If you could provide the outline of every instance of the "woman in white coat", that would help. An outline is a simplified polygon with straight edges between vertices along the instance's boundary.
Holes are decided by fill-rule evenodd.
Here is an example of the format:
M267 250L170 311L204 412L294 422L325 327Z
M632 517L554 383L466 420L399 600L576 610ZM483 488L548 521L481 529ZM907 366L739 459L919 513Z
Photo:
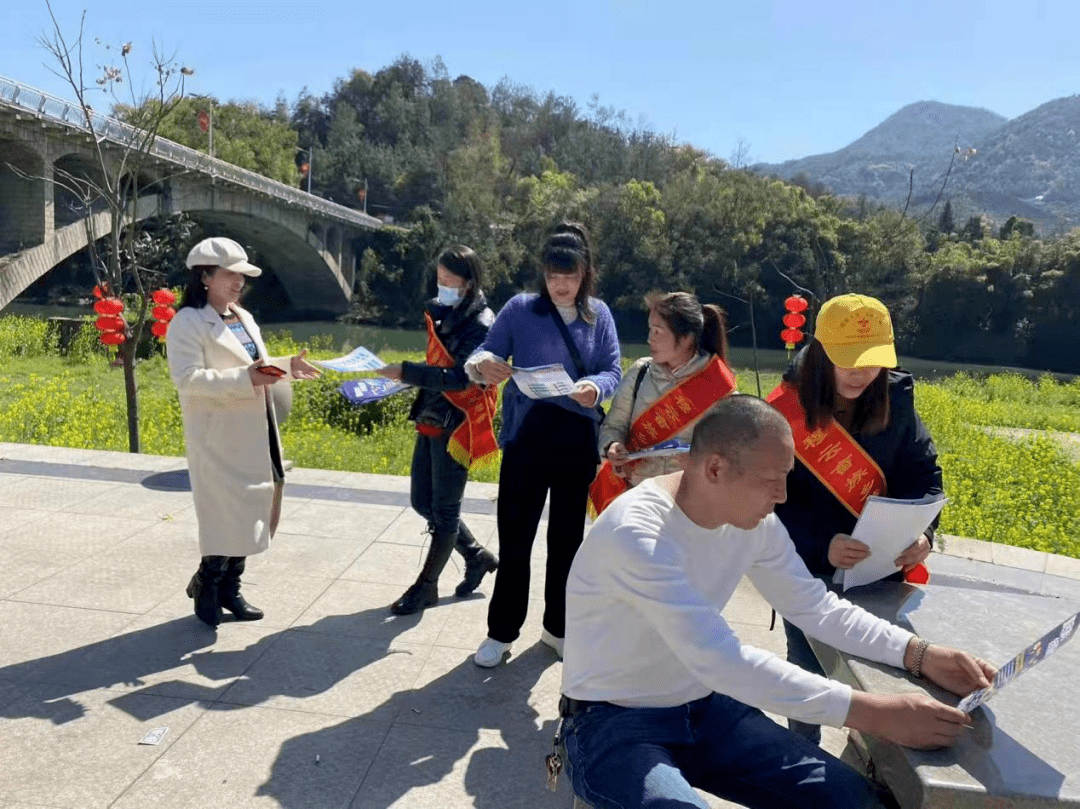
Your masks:
M166 341L170 373L178 391L183 418L188 465L198 525L201 563L187 588L198 617L211 626L219 625L223 607L240 620L259 620L264 613L248 604L239 593L246 557L267 550L279 517L284 478L280 438L269 391L281 379L308 379L320 375L301 355L269 359L259 330L249 313L237 305L246 278L261 275L261 270L248 262L242 246L230 239L216 236L197 243L185 261L192 272L178 312L167 330Z

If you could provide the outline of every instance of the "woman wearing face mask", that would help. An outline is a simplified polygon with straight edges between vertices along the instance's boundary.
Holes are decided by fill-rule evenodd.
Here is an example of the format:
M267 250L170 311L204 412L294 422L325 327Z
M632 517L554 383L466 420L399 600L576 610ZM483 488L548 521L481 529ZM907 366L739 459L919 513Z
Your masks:
M647 295L650 355L635 362L623 378L599 434L599 450L605 461L590 489L590 508L598 515L622 492L648 478L680 470L682 456L648 457L627 461L628 453L642 450L662 442L674 440L689 445L693 427L712 405L735 389L735 379L726 363L727 349L725 316L717 305L702 306L696 296L685 292Z
M848 569L869 555L870 548L849 536L868 497L875 494L900 499L915 499L942 492L942 473L932 439L915 410L913 376L897 368L890 314L881 302L869 296L846 294L827 301L817 315L814 339L796 357L782 384L767 399L789 419L795 441L797 461L787 480L787 500L775 509L810 572L830 582L837 569ZM823 671L801 630L784 620L789 661L820 675ZM933 525L894 560L899 578L916 570L930 553L934 532ZM788 720L792 731L820 743L820 726Z
M269 390L280 379L302 380L318 377L320 373L300 355L283 358L269 358L259 330L250 314L238 305L246 278L260 276L261 269L249 263L242 245L228 238L212 237L195 244L185 260L192 273L179 308L165 335L170 373L177 388L183 419L189 474L197 519L201 564L185 591L194 601L195 614L211 627L219 625L223 608L242 621L262 619L263 612L247 603L239 591L247 557L267 550L279 518L284 477L280 437Z
M418 433L411 466L411 505L427 521L432 540L418 578L391 607L393 614L407 615L433 605L439 600L437 581L454 548L465 558L465 576L454 592L461 598L476 590L485 574L498 568L498 559L478 543L459 515L470 466L494 460L497 450L492 421L496 407L496 391L470 383L463 364L486 337L494 319L482 290L482 262L474 250L460 244L441 253L436 266L437 297L425 305L425 319L428 335L426 362L384 366L378 373L420 388L409 415Z
M546 241L541 254L541 292L515 295L502 309L481 349L465 364L470 375L492 387L505 381L500 442L502 446L497 517L501 559L488 612L488 635L473 657L477 665L490 668L499 664L520 632L528 608L531 550L545 502L550 492L544 613L541 640L561 655L565 624L565 586L571 563L582 540L589 486L597 470L598 404L613 394L621 377L619 344L612 314L603 302L591 296L595 276L587 234L581 225L565 222ZM514 383L509 358L520 368L560 363L576 384L568 395L540 400L529 399Z

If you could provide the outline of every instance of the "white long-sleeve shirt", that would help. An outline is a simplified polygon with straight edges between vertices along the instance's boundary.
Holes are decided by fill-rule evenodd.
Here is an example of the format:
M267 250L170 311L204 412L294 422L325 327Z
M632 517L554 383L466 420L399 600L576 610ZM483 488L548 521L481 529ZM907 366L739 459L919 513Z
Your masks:
M595 523L575 557L567 584L567 607L562 692L575 699L605 701L629 707L671 707L718 692L755 707L806 722L841 727L850 709L851 687L807 672L764 650L742 644L720 614L744 573L776 610L807 633L841 650L901 668L912 634L837 597L810 575L779 520L772 513L752 531L727 525L708 530L692 522L652 479L618 498Z

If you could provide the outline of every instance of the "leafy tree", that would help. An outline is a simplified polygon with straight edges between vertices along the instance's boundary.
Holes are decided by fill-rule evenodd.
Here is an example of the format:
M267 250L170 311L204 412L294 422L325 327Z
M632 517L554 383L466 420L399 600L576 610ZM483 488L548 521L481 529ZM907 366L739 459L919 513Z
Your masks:
M963 227L960 233L960 237L967 242L973 244L984 238L986 234L986 226L981 216L976 215L969 218Z
M951 200L947 200L938 221L938 231L946 236L951 235L955 230L955 226L953 210L951 204Z
M1034 222L1015 216L1011 216L1001 228L999 232L999 238L1003 241L1007 240L1013 236L1021 238L1034 238L1035 234Z

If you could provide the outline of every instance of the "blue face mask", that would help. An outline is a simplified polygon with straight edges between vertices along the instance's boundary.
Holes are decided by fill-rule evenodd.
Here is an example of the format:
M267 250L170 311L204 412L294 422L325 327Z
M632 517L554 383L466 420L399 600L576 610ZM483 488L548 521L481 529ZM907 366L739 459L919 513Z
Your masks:
M456 306L461 300L465 289L438 285L438 290L437 299L439 303L448 306Z

